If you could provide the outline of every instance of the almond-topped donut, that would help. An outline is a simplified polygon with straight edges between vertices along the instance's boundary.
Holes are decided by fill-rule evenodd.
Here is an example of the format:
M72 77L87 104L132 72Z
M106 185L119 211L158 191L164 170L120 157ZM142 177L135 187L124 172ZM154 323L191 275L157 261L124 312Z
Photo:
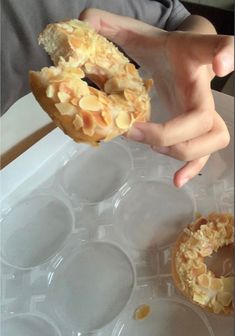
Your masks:
M204 258L210 256L213 252L217 252L219 248L232 244L234 240L234 220L232 214L225 214L213 213L206 217L200 217L186 228L179 237L173 249L172 260L172 272L174 281L177 288L188 298L202 307L214 313L231 314L233 311L233 288L234 276L225 276L217 277L207 266L204 261Z
M152 85L152 80L143 80L134 65L109 41L97 33L86 23L76 20L71 20L48 25L39 37L39 41L51 57L55 65L37 72L31 70L29 75L32 92L41 106L61 129L76 141L89 143L96 146L100 140L108 141L115 137L128 131L135 121L147 121L150 116L150 100L148 92ZM99 89L92 88L83 80L84 76L94 82Z

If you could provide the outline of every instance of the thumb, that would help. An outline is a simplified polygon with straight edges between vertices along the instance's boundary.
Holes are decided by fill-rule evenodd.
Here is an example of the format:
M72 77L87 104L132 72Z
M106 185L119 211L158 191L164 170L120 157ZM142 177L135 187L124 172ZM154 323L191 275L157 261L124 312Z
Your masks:
M200 65L212 64L213 69L214 73L218 76L224 76L228 74L234 70L234 40L233 36L219 35L189 34L184 35L180 36L184 44L189 50L189 52L194 60ZM188 39L188 43L184 41Z
M227 74L231 73L234 69L234 37L230 36L222 36L221 39L217 49L216 54L213 61L213 69L216 75L220 77L226 76Z

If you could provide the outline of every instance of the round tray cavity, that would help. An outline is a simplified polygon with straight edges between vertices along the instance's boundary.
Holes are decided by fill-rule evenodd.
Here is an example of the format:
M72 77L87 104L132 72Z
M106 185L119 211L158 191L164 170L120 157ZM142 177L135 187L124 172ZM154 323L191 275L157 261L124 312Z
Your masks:
M60 200L50 195L36 195L31 198L26 199L12 208L2 222L2 243L1 252L2 258L6 263L19 268L28 269L39 265L45 262L51 257L60 249L71 232L74 219L73 214L69 207Z
M119 320L114 329L112 336L128 336L132 335L139 336L151 336L155 335L162 336L180 336L184 335L197 336L213 336L213 332L205 316L197 310L193 309L190 305L186 304L180 300L164 298L162 299L159 298L146 302L150 309L149 313L143 320L135 320L135 311L129 313L124 320Z
M128 150L122 145L114 142L107 144L102 144L100 148L96 149L90 149L87 151L72 158L64 168L63 173L63 184L66 191L74 200L89 203L98 203L110 197L122 187L126 182L132 169L132 158Z
M191 221L193 217L194 207L194 203L189 193L181 189L177 189L172 185L167 182L163 182L152 180L147 180L143 179L136 182L126 188L123 188L117 195L114 206L115 228L121 235L128 245L135 249L144 250L156 245L159 247L172 243L177 236L179 230Z
M54 326L45 319L36 315L30 314L20 314L9 318L2 322L2 335L7 336L60 336L60 334L56 327Z
M83 244L68 254L60 257L60 261L55 263L54 269L51 273L47 300L48 306L52 311L53 316L71 329L71 333L77 334L89 332L100 329L114 319L123 309L129 300L134 288L135 280L135 273L131 262L124 252L118 246L105 242L91 242Z

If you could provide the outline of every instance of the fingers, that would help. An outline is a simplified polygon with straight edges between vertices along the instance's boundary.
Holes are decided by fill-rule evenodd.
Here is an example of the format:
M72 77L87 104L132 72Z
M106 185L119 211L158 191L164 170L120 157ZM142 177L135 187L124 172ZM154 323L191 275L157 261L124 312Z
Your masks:
M179 160L186 161L192 161L200 158L210 154L225 147L229 144L230 138L228 130L222 118L215 112L214 123L213 128L208 132L200 136L193 139L188 140L184 142L178 143L172 146L165 147L160 145L156 142L151 144L153 149L158 152L170 156Z
M160 52L160 46L167 46L168 51L168 55L182 54L186 60L194 61L198 65L207 65L211 64L216 75L220 76L224 76L234 70L234 39L232 36L210 35L180 32L175 32L169 33L140 21L127 17L121 16L98 9L90 8L85 10L80 14L79 19L89 22L94 28L98 32L118 45L131 57L140 64L144 61L145 65L149 62L145 51L148 50L148 54ZM151 65L154 59L151 57Z
M151 145L153 149L158 152L175 158L187 162L182 168L175 173L174 182L177 187L181 187L192 178L199 173L206 163L210 154L225 147L229 144L230 138L228 130L223 120L218 113L214 112L213 128L208 132L195 138L169 146L161 146L162 144L166 144L165 139L170 139L172 142L174 138L168 138L168 135L160 135L162 130L164 134L164 128L160 125L143 123L136 126L141 126L141 130L145 129L144 137L146 135L144 139L139 137L139 141L142 141ZM179 138L184 135L179 134ZM143 133L140 134L143 138ZM184 132L187 132L185 128Z
M142 142L159 147L167 148L170 152L175 154L174 145L184 143L190 139L196 138L206 133L211 130L213 123L213 118L212 113L205 111L196 111L189 113L184 113L171 120L164 124L146 123L136 123L132 129L128 132L127 137L133 140Z
M163 124L149 123L136 123L128 133L127 137L133 140L144 142L144 143L160 147L167 147L182 143L191 139L197 138L211 130L214 122L214 103L211 91L208 85L208 79L203 75L201 75L196 82L191 84L187 91L184 104L188 104L184 108L187 112L179 114L174 118ZM181 96L179 94L171 92L172 96ZM176 103L172 103L171 109L173 109ZM170 93L168 99L171 100Z
M174 182L175 186L179 188L183 186L185 184L191 179L197 175L202 169L205 165L209 158L209 155L206 156L199 159L188 162L181 168L175 173L174 178Z

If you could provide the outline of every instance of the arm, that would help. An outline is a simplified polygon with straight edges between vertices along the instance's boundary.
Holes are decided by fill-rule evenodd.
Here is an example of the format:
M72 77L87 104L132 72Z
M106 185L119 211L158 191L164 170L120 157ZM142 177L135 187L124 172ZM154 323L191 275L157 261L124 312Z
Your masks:
M190 15L184 20L182 24L180 24L177 28L177 30L182 31L189 31L202 34L216 34L216 32L215 28L206 18L196 15Z

